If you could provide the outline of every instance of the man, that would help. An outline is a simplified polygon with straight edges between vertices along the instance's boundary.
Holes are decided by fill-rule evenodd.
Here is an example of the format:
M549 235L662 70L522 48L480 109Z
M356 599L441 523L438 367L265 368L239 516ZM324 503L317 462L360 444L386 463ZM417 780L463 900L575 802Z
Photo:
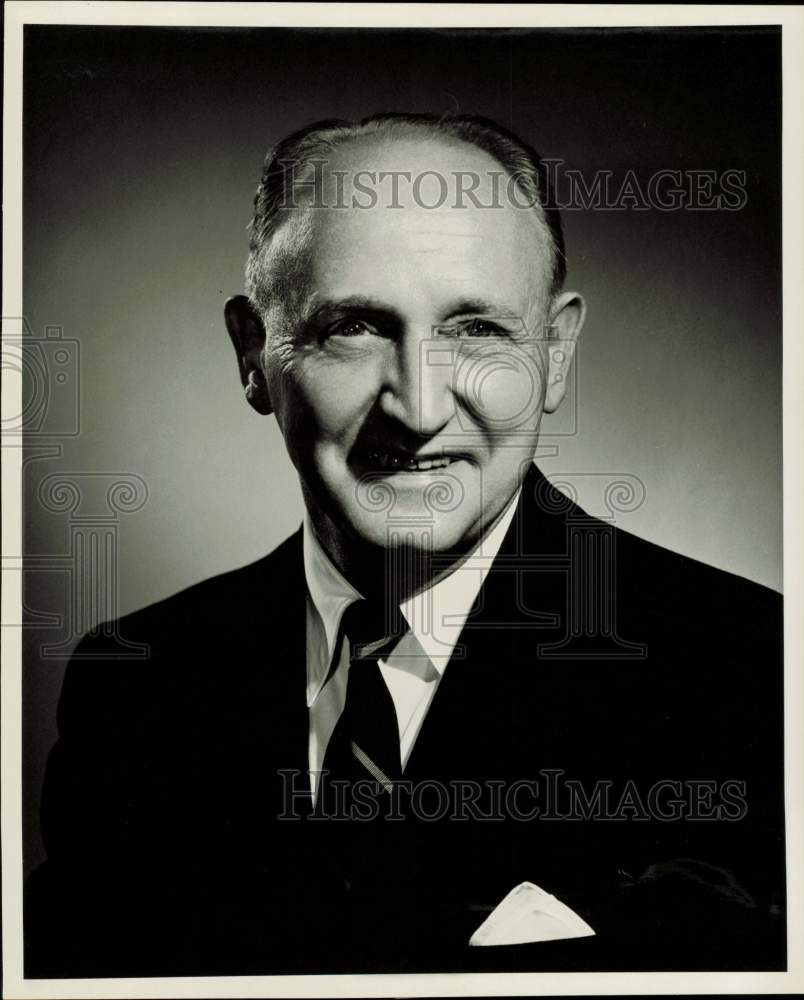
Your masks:
M66 676L41 808L48 861L30 880L26 914L29 975L140 975L390 971L781 968L784 964L780 603L774 593L622 533L590 516L551 487L533 464L542 415L559 406L585 309L580 294L565 290L564 238L538 154L496 123L467 116L381 115L363 122L320 122L282 141L267 160L255 204L245 295L227 302L226 318L247 400L258 413L275 415L302 486L306 513L303 528L269 556L94 632L81 643ZM147 664L114 662L117 635L150 644Z

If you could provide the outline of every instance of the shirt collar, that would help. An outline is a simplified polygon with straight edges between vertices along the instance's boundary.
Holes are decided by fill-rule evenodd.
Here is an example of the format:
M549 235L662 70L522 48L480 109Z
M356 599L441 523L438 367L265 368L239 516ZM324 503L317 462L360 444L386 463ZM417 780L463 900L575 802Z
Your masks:
M409 624L411 632L439 675L444 671L467 618L513 519L521 490L518 490L492 528L467 558L454 570L430 587L406 600L400 606L400 611ZM307 705L312 705L324 685L335 649L342 616L349 605L363 596L346 579L332 562L316 537L309 515L305 513L303 529L303 556L308 595L307 662Z
M316 537L309 515L305 513L303 528L303 555L308 601L307 630L307 702L309 706L314 702L327 676L336 644L342 615L349 605L362 596L345 578L331 561Z

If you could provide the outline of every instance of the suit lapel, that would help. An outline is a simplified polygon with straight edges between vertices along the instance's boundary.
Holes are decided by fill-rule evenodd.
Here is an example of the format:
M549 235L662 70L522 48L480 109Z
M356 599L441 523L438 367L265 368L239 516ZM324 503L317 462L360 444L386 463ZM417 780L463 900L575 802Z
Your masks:
M460 636L454 652L430 706L406 767L405 778L414 782L428 778L460 778L510 767L515 762L521 727L514 723L535 703L539 685L538 644L554 638L563 623L562 607L565 601L565 576L556 567L566 548L566 516L570 506L534 465L524 480L517 511Z
M306 610L300 530L288 539L277 551L255 566L247 584L247 596L235 612L240 620L237 653L228 652L225 672L227 690L236 692L236 704L227 704L225 692L221 694L221 707L232 730L232 743L237 749L237 759L229 766L239 768L242 776L233 773L232 779L247 785L251 799L265 815L266 822L278 814L288 778L283 777L283 772L292 773L297 787L304 788L307 777L307 753L308 731L306 700L305 616ZM236 672L237 684L231 681Z
M272 683L275 688L275 701L272 722L276 739L278 767L299 773L299 782L306 789L308 781L308 716L306 702L307 665L306 660L306 587L303 565L301 528L290 540L290 544L273 586L278 598L274 623L270 631L276 641Z

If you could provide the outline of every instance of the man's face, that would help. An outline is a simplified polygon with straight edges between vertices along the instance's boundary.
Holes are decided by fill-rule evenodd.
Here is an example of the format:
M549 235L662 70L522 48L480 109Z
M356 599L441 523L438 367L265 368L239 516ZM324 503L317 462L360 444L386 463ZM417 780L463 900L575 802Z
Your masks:
M298 221L305 225L303 277L267 314L263 366L271 400L291 457L299 473L313 522L324 538L335 533L338 543L428 546L435 552L467 549L513 497L534 455L544 403L548 364L545 326L549 313L550 250L536 212L508 203L498 163L473 146L427 140L356 140L340 148L330 159L324 203L351 205L356 172L374 172L377 207L297 208L287 227L289 240ZM379 183L381 171L438 172L450 192L440 208L431 208L443 195L441 182L431 174L417 186L402 179L393 199L389 179ZM456 171L474 171L481 179L475 196L485 208L457 195Z

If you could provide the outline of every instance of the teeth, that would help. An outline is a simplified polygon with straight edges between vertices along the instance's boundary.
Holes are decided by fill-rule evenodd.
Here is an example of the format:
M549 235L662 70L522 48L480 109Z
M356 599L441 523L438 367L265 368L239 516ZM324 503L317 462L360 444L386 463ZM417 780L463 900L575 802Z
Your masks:
M403 469L409 471L429 471L433 469L445 468L451 464L453 459L447 456L420 459L402 456L397 453L387 453L371 452L368 456L372 464L389 469Z

